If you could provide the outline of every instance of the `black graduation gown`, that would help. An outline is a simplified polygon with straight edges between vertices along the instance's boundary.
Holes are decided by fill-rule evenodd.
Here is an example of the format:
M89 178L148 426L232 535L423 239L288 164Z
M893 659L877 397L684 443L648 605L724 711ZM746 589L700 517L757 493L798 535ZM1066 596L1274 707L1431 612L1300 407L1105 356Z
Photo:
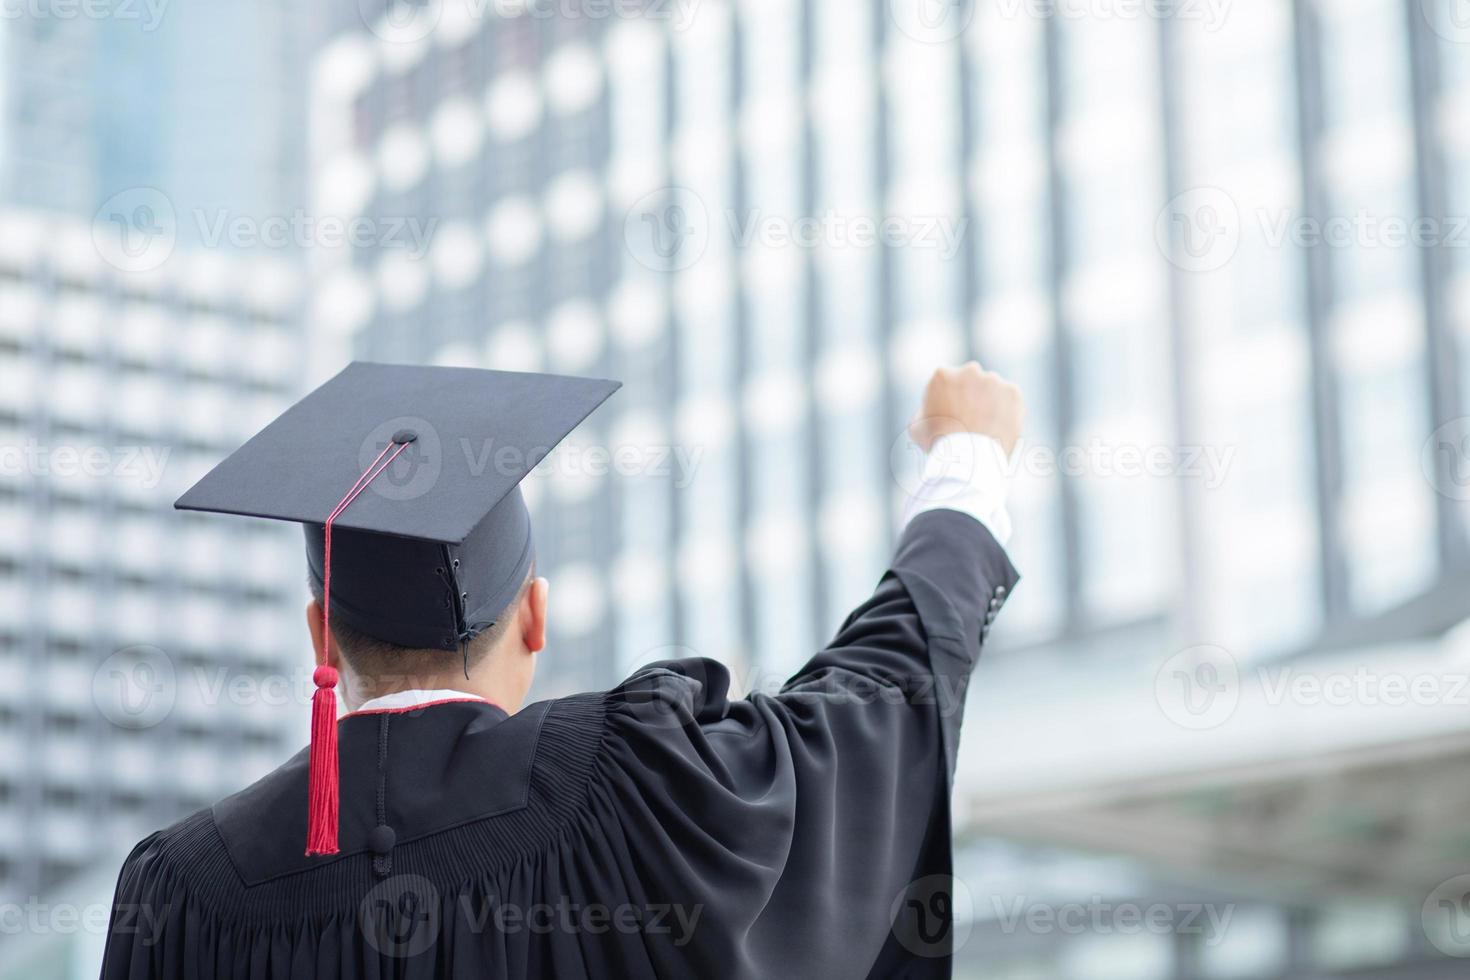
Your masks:
M944 509L919 515L908 527L875 594L849 617L834 640L775 694L728 700L726 668L707 660L669 661L644 668L614 690L536 703L511 716L481 701L448 702L407 712L356 713L340 720L341 855L305 858L306 752L245 790L140 842L121 869L102 972L104 980L506 977L713 978L949 976L949 794L965 688L991 620L1018 578L1003 551L979 521Z

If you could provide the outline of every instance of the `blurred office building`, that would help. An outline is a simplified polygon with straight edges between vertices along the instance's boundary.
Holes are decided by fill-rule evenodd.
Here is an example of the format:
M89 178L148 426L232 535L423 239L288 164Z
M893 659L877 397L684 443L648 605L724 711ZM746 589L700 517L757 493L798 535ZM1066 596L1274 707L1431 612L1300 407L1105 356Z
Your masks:
M290 532L174 513L170 502L191 482L300 394L300 256L228 232L289 220L304 170L304 103L296 96L309 37L299 16L282 5L141 4L37 4L0 19L0 575L0 934L0 976L95 975L100 932L89 917L104 909L122 856L144 835L265 773L304 741L309 687L292 688L301 675L299 542Z
M698 654L729 660L748 687L767 686L823 640L877 579L915 463L902 429L933 366L975 356L1023 385L1031 416L1011 495L1014 559L1025 575L977 677L957 799L963 975L992 978L1448 977L1470 921L1456 912L1455 875L1470 868L1461 817L1469 800L1470 719L1448 680L1470 667L1464 617L1466 378L1458 352L1470 329L1464 214L1470 189L1470 31L1439 5L1414 1L1074 4L707 0L698 4L530 6L518 15L456 3L399 5L330 39L314 62L311 110L314 209L372 219L374 240L314 256L312 315L328 363L345 355L614 376L627 386L531 490L556 609L547 693L610 683L645 658ZM418 240L393 233L411 216L435 225ZM624 450L624 472L585 449Z
M184 247L214 246L218 217L282 215L299 205L305 169L303 69L322 12L272 0L245 5L210 2L188 5L143 1L88 4L32 3L0 19L0 203L91 218L115 193L147 186L165 192L179 213L178 236Z
M0 213L0 709L0 893L8 917L0 945L7 960L26 942L64 943L75 937L64 930L37 927L27 913L78 897L72 879L105 863L109 889L119 856L149 832L270 770L303 739L309 683L297 636L302 588L282 572L299 562L299 543L284 530L178 514L170 503L184 488L292 400L300 384L296 311L301 281L293 265L273 260L153 252L160 264L149 269L110 263L117 250L102 239L117 229L54 214L11 209Z

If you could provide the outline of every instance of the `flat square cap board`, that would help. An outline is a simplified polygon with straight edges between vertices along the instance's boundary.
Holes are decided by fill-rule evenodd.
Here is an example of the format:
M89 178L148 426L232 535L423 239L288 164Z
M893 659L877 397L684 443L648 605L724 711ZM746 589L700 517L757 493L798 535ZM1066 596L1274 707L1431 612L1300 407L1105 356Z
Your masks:
M406 431L416 437L404 464L396 463L334 521L335 526L452 544L462 542L500 500L525 477L532 467L621 385L609 380L465 368L354 362L289 409L203 477L175 503L180 508L321 525L394 435Z

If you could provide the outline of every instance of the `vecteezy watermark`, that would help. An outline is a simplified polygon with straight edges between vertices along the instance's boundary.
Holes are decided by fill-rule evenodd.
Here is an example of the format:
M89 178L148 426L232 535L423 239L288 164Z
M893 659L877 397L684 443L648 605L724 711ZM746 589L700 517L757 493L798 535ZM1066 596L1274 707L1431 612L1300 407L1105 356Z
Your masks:
M497 444L494 439L486 439L478 444L462 439L460 445L472 477L489 472L512 474L531 468L531 478L566 477L601 477L613 474L625 478L669 479L674 489L686 489L691 485L704 454L704 446L667 443L625 443L613 445L566 443L554 448L538 447L527 449L511 445Z
M445 0L358 0L358 10L362 23L374 34L388 43L415 44L427 38L443 19Z
M359 924L368 945L381 954L395 959L409 959L425 953L439 941L443 920L453 917L457 933L515 935L604 935L609 933L668 937L675 946L688 945L703 913L703 904L688 906L675 903L578 903L564 897L553 901L525 903L506 902L493 895L457 894L448 902L435 884L421 875L393 875L372 888L359 904Z
M149 272L162 266L175 252L181 230L188 230L205 248L229 247L239 249L377 248L403 250L412 260L422 259L428 252L439 223L438 217L317 215L301 208L280 214L244 214L225 209L196 208L187 212L183 224L172 200L158 188L136 186L112 195L93 215L92 238L99 255L112 266L129 273Z
M368 945L383 956L406 959L415 957L427 951L438 942L444 910L441 893L432 881L419 875L400 874L386 878L367 892L359 905L359 924Z
M1229 651L1219 646L1204 644L1180 650L1162 663L1155 674L1155 700L1166 717L1182 728L1197 731L1213 729L1225 724L1234 714L1240 702L1240 673L1237 661Z
M104 261L122 271L133 273L147 272L159 268L173 253L177 240L177 216L171 200L160 189L149 187L135 187L118 192L103 202L94 215L91 231L94 246Z
M373 34L390 43L413 44L423 41L448 17L456 22L486 23L498 19L526 18L556 20L559 24L577 20L602 21L616 19L639 19L668 23L673 31L683 31L691 24L702 0L386 0L359 0L358 7L362 22Z
M1470 673L1440 670L1412 671L1384 670L1365 664L1317 669L1311 664L1265 664L1244 672L1235 657L1223 647L1202 644L1179 651L1162 663L1155 677L1155 699L1166 717L1184 729L1199 730L1218 728L1233 717L1241 701L1244 682L1249 679L1263 709L1277 709L1287 706L1333 709L1358 708L1470 708Z
M1456 958L1470 958L1470 873L1446 880L1433 890L1423 905L1421 915L1425 935L1436 949L1448 956Z
M946 873L922 877L908 884L894 899L890 908L891 930L896 940L911 954L926 958L944 957L962 948L968 940L974 923L972 894L964 881Z
M818 214L792 216L755 209L728 209L712 215L698 195L685 187L665 187L644 195L625 213L624 240L629 253L639 264L659 272L675 272L689 268L703 256L713 236L721 236L736 249L899 248L932 249L947 261L959 253L968 229L968 219L942 214L877 214L829 209Z
M142 31L151 32L158 29L170 0L0 0L0 20L55 21L90 20L109 20L123 22L137 22Z
M426 255L439 222L438 217L400 216L362 216L314 215L301 208L285 214L260 216L237 214L224 210L195 209L191 213L201 243L209 249L225 245L235 248L338 248L342 247L402 249L415 261Z
M1232 195L1220 187L1204 186L1189 189L1175 196L1160 211L1155 222L1155 241L1161 253L1173 264L1188 272L1211 272L1223 268L1234 258L1246 236L1268 250L1329 248L1333 249L1470 248L1470 215L1416 215L1374 212L1364 208L1349 214L1312 215L1292 208L1257 208L1244 214Z
M1363 209L1347 214L1319 217L1290 210L1258 209L1256 213L1265 243L1269 248L1278 249L1288 244L1304 248L1326 247L1335 248L1395 249L1408 247L1421 248L1470 248L1470 216L1458 215L1441 216L1382 214Z
M710 672L724 669L711 661L700 657L694 649L680 645L664 645L650 649L629 666L627 674L631 681L619 687L621 698L643 724L653 728L674 729L689 723L695 711L694 699L696 692L710 689Z
M887 8L891 20L902 34L920 43L941 44L953 41L966 31L974 19L979 0L888 0Z
M366 475L371 470L374 474L367 486L372 492L389 500L400 501L417 499L430 491L438 482L444 461L442 443L437 429L424 418L410 416L401 416L386 420L375 427L360 444L358 459L359 473ZM402 450L394 448L405 438L411 440L402 444Z
M1261 667L1255 673L1266 707L1278 707L1288 703L1308 707L1430 707L1449 706L1470 708L1470 674L1451 672L1428 672L1416 673L1378 670L1361 664L1351 669L1314 672L1289 665L1275 667Z
M1112 480L1165 479L1198 481L1206 490L1216 490L1225 483L1236 459L1237 447L1229 445L1142 444L1095 439L1059 447L1019 440L1007 456L992 439L977 445L975 440L940 438L927 453L916 445L905 430L890 446L890 469L900 487L909 498L919 503L953 499L971 493L971 482L978 469L1012 478L1021 475L1044 479L1061 477Z
M631 256L640 264L655 271L674 272L689 268L702 257L708 245L711 231L710 217L702 199L691 190L677 186L658 189L642 196L627 212L624 223L624 241Z
M1233 258L1240 244L1241 222L1239 210L1234 200L1227 192L1215 187L1201 187L1185 191L1171 199L1160 212L1155 223L1155 241L1162 254L1179 267L1189 272L1207 272L1222 268Z
M1194 902L1172 903L1160 902L1140 903L1094 895L1083 901L1056 902L1031 900L1023 896L1010 897L991 895L990 910L1001 931L1007 935L1022 933L1034 935L1110 935L1196 936L1207 946L1215 946L1222 942L1235 913L1235 905Z
M665 937L676 947L686 946L692 939L704 910L703 904L657 903L582 903L560 898L553 902L511 903L488 896L477 899L462 895L457 903L461 919L475 934L490 930L503 934L531 934L602 935L610 933Z
M68 445L46 446L31 437L19 444L0 444L0 476L19 477L108 479L137 485L143 489L155 489L162 480L170 454L170 446L84 446Z
M743 213L732 210L725 212L726 222L736 245L741 248L753 247L814 249L819 247L871 249L877 247L897 248L906 247L936 250L945 261L954 258L961 248L968 224L967 220L941 215L903 215L845 214L829 208L820 214L793 218L753 209Z
M1470 44L1470 0L1419 0L1420 12L1425 21L1436 34L1448 41L1459 44Z
M663 645L649 649L627 669L628 680L620 687L620 696L642 722L654 727L680 727L688 723L697 710L696 697L710 697L712 692L732 690L757 697L780 697L784 704L916 706L929 708L942 717L951 717L963 711L970 677L923 670L907 674L886 672L880 677L869 677L859 672L818 670L793 677L790 672L753 664L736 671L701 656L695 649L679 645Z
M998 14L1005 19L1053 19L1065 21L1164 20L1199 23L1208 33L1216 32L1225 24L1235 0L995 0Z
M177 676L173 660L161 649L152 645L140 644L120 649L103 659L93 673L92 688L93 703L101 715L120 728L139 730L155 726L168 717L176 702L178 690Z
M47 902L34 895L23 901L0 902L0 936L32 935L58 935L62 936L115 934L134 936L136 945L147 947L154 945L161 937L163 924L171 905L154 906L150 903L121 903L99 902L80 904L65 902Z
M1119 20L1169 20L1200 23L1210 34L1218 31L1228 18L1234 0L995 0L991 15L1006 20L1110 21ZM888 0L889 16L900 32L921 43L941 44L953 41L969 29L975 18L978 0Z
M1132 480L1142 478L1198 480L1207 490L1215 490L1224 484L1236 458L1237 447L1233 445L1141 444L1094 439L1058 448L1020 440L1005 464L1007 475L1023 474L1046 478L1058 475L1077 478L1114 479Z
M487 438L459 437L446 450L438 430L424 418L406 416L389 419L373 428L360 444L358 460L362 474L384 457L384 450L403 433L411 433L414 439L380 468L367 489L391 500L416 500L436 486L445 465L452 465L474 479L493 476L535 479L555 477L602 477L613 474L626 478L669 479L675 489L688 489L703 457L704 447L669 443L624 443L615 445L567 443L559 446L523 446Z
M1439 426L1424 443L1421 452L1421 470L1430 484L1438 493L1458 501L1470 501L1470 417L1459 417Z
M601 21L616 19L631 20L648 20L668 23L673 30L680 31L689 27L704 0L464 0L470 10L480 10L501 18L526 17L537 19L554 19L560 23L579 19Z

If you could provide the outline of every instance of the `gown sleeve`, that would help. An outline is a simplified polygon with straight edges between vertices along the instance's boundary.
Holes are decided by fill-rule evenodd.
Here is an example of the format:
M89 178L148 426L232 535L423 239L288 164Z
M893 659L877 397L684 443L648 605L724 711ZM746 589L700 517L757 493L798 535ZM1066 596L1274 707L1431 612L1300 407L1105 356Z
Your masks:
M663 950L670 975L741 977L947 976L951 937L949 793L966 689L991 621L1019 577L982 523L953 511L935 510L912 520L874 594L848 617L832 641L776 692L730 702L726 669L711 660L695 659L652 664L608 695L609 754L619 822L648 895L684 908L684 919L697 922L682 948ZM899 921L910 909L931 919L912 927Z

